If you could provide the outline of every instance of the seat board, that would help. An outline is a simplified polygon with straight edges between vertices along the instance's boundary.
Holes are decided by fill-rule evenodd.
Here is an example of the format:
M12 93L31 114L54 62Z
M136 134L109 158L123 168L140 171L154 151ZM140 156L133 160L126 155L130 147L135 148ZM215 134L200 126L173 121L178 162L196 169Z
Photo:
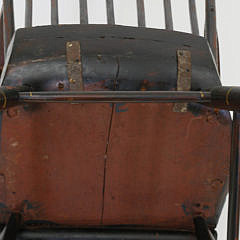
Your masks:
M171 229L192 230L192 217L199 214L205 216L211 226L216 225L226 193L226 185L228 177L231 123L229 114L225 111L216 112L200 105L188 108L192 110L187 113L173 113L173 104L114 104L113 111L111 104L55 104L42 104L38 107L27 106L14 108L3 114L1 166L0 170L1 182L1 222L5 221L9 212L14 210L21 211L25 222L46 224L54 223L60 226L69 226L74 227L104 225L134 225L164 229Z

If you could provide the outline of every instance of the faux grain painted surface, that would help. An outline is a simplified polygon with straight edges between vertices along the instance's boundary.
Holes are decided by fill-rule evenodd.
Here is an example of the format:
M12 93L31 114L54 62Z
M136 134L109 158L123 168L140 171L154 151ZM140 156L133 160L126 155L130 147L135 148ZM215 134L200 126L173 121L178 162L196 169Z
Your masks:
M81 104L77 105L63 104L42 104L39 109L32 111L20 107L13 109L8 113L4 113L3 122L1 166L0 172L5 186L4 194L1 194L2 221L6 220L6 213L11 210L17 210L23 212L25 221L44 221L70 226L93 225L132 225L157 226L164 229L192 229L192 216L201 214L207 218L210 225L214 225L226 192L225 184L227 183L229 160L230 124L227 115L223 112L218 114L201 109L201 114L195 116L191 113L172 113L173 104L115 104L111 121L112 107L108 104Z
M111 107L107 104L94 105L46 104L32 112L25 111L22 107L13 109L8 113L4 113L2 137L1 173L6 182L5 193L0 197L5 196L5 199L1 199L1 221L3 221L5 216L6 211L15 209L23 213L25 221L32 220L47 221L67 225L98 224L101 218L102 202L103 180L104 158L111 112Z
M230 135L230 122L225 115L206 112L197 116L190 113L172 113L173 104L141 104L137 105L131 104L126 104L115 110L112 122L112 129L109 144L108 158L106 164L105 197L105 208L103 219L103 224L119 224L159 226L166 229L191 229L193 216L201 215L207 218L210 225L215 225L221 206L222 198L229 171Z

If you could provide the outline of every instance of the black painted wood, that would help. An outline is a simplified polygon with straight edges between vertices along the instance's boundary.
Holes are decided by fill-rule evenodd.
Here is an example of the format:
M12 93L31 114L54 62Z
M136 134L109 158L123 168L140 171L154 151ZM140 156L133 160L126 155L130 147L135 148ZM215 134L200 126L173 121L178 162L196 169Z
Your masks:
M60 81L64 84L66 91L69 87L66 64L66 42L79 40L81 47L81 57L83 72L83 79L85 87L96 85L103 90L114 90L140 90L145 89L150 91L159 90L175 90L177 85L177 50L184 49L191 51L192 59L192 90L207 90L213 87L221 85L214 62L207 43L206 39L189 34L162 30L118 26L102 25L72 25L68 26L47 26L28 29L22 29L17 31L12 54L5 80L5 84L10 85L18 85L22 83L31 83L39 90L59 90L57 86Z

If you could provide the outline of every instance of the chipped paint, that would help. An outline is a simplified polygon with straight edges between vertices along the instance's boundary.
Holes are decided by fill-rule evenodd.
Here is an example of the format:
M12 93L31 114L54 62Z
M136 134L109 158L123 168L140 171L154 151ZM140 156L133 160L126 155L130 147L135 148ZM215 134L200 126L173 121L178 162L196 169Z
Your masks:
M183 211L185 214L187 216L191 214L191 212L188 207L184 204L181 205Z
M11 143L11 146L15 148L16 147L19 145L19 142L16 141L16 142Z
M23 205L23 209L30 210L35 210L39 209L39 204L30 202L31 201L25 200L24 200L22 204Z
M126 103L116 103L116 105L115 109L116 113L123 113L128 111L128 110L127 106L126 108L123 108L121 107L126 106Z

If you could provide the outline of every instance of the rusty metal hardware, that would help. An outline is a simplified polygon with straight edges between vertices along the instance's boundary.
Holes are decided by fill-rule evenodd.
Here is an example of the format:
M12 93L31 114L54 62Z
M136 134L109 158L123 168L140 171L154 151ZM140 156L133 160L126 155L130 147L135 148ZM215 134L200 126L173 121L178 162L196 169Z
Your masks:
M192 70L191 61L191 52L186 50L179 50L177 51L178 65L178 74L177 87L177 91L190 91L191 89L191 74ZM176 112L187 112L187 103L175 103L173 111Z
M78 41L75 41L71 42L67 42L66 46L67 60L68 77L70 85L70 89L73 90L83 90L83 83L82 70L81 55L80 44Z

